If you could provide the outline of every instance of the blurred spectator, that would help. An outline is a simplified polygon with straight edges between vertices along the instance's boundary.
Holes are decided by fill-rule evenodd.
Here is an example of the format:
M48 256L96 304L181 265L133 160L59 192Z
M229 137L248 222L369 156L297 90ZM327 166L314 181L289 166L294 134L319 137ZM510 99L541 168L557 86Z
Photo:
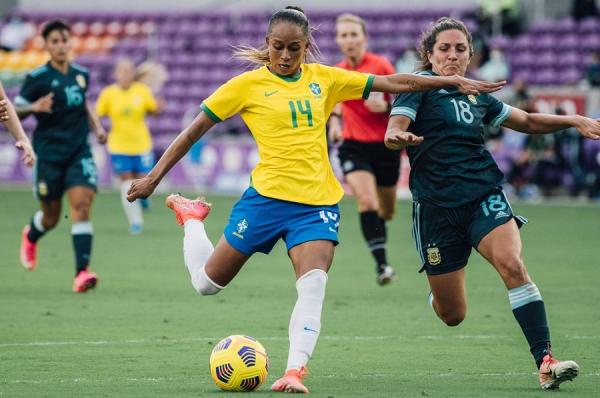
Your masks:
M36 32L35 27L31 23L24 21L21 17L13 16L8 23L3 26L0 32L0 49L6 51L21 50L27 41L34 36Z
M483 80L494 81L506 80L509 76L509 66L507 61L504 55L500 49L491 49L489 60L480 67L478 73L478 77Z
M395 67L397 73L411 73L416 70L416 66L419 61L416 51L412 49L407 49L402 56L396 62Z
M600 53L596 51L591 57L590 63L587 68L585 74L585 78L591 86L600 86Z
M480 10L479 20L481 28L484 34L494 36L502 34L510 36L515 36L521 33L520 2L517 0L479 0Z
M572 15L575 20L578 21L585 18L590 17L598 16L599 14L597 6L595 0L573 0L572 5Z

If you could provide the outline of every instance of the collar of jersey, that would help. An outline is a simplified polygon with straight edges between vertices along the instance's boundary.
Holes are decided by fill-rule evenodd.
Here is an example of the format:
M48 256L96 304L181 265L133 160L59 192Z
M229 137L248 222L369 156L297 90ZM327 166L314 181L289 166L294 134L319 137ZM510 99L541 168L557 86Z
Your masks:
M267 69L270 73L279 78L285 81L290 82L297 82L301 77L301 68L295 75L291 76L286 76L278 74L277 73L272 71L267 67Z

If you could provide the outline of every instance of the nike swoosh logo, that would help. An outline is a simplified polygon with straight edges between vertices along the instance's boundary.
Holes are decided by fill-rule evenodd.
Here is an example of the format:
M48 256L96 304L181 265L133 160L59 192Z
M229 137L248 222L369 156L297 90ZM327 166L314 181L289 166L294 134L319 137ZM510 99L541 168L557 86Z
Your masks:
M279 91L277 90L270 92L266 92L264 93L265 97L268 97L273 95L277 93Z
M314 332L315 333L319 333L318 331L310 328L306 326L304 327L304 331Z

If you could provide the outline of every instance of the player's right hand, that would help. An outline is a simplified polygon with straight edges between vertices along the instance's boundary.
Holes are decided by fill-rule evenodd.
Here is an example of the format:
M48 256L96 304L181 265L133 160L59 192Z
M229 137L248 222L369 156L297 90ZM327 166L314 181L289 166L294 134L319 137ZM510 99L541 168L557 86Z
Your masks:
M53 99L54 93L51 92L41 97L32 104L32 111L35 113L51 113L52 111Z
M467 95L478 95L483 92L484 93L489 93L497 91L501 89L506 85L506 81L495 82L481 81L469 79L459 75L454 75L455 80L455 85L460 92Z
M388 149L393 150L400 150L408 146L414 146L418 145L422 143L424 139L423 137L417 136L415 134L397 129L389 129L386 133L384 140L385 145Z
M0 122L4 122L8 120L9 119L8 108L8 101L5 99L1 99L0 102Z
M15 147L22 152L21 159L27 167L32 167L36 160L36 156L32 147L29 141L20 140L15 143Z
M148 176L142 178L133 180L133 181L127 193L127 199L130 203L138 199L144 199L150 196L155 190L156 186Z

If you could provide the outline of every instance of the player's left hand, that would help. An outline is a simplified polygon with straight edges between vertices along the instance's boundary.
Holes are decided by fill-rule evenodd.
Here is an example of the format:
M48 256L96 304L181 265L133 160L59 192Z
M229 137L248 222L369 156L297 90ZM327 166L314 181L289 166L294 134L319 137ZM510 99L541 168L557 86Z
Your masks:
M127 193L127 199L129 202L133 202L137 199L144 199L150 196L155 190L156 186L148 176L138 179L134 179Z
M4 122L8 120L9 119L8 108L8 101L5 99L0 99L0 122Z
M503 88L507 81L493 82L481 81L469 79L459 75L454 75L455 81L455 85L460 92L467 95L478 95L483 92L484 93L489 93L497 91Z
M591 139L596 140L600 140L600 119L592 119L584 116L580 116L575 126L582 136Z
M27 167L32 167L36 160L36 156L31 145L28 141L19 140L15 143L15 147L22 152L21 159Z
M101 128L96 130L95 134L97 138L98 143L102 145L104 145L107 141L107 134L103 127Z

